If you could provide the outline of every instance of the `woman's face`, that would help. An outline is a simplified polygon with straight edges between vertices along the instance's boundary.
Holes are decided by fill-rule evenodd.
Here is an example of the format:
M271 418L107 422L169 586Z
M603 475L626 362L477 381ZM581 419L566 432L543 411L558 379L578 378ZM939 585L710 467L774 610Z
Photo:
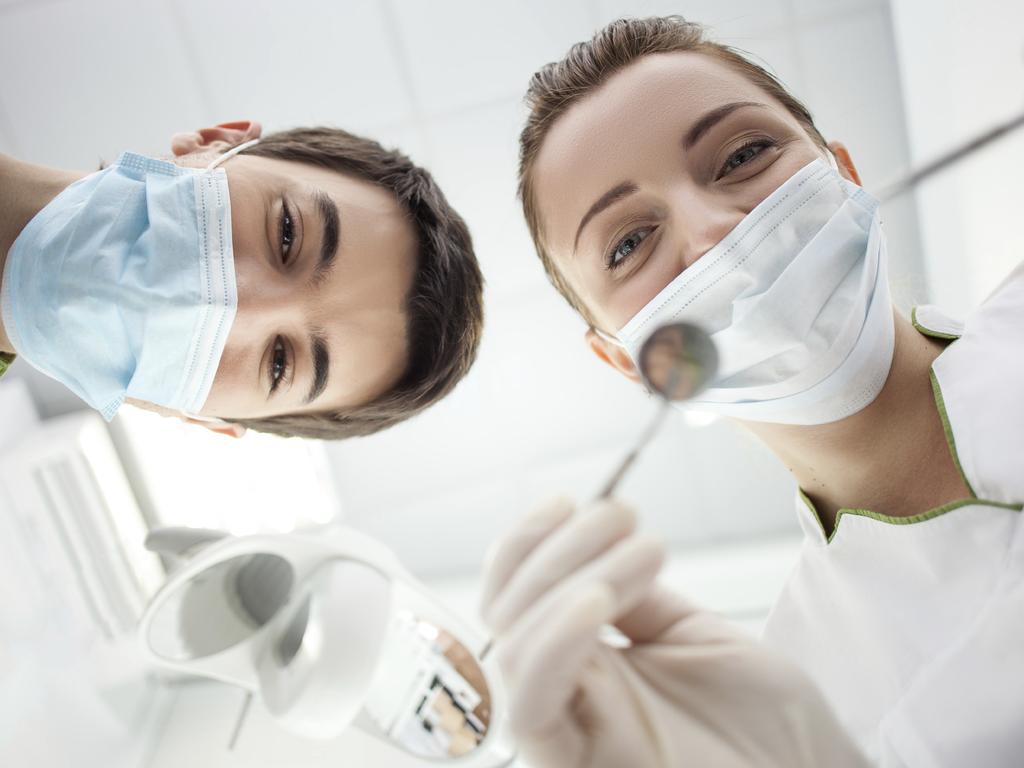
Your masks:
M406 332L406 299L416 267L416 233L399 203L387 189L334 171L300 163L241 154L226 160L221 166L227 173L231 205L233 245L239 306L203 414L228 418L254 418L306 412L320 412L365 404L393 386L405 370L407 355ZM215 155L197 154L177 158L180 164L203 168Z
M801 167L825 154L789 112L748 80L711 56L690 52L650 55L622 70L560 117L547 135L535 163L535 193L545 245L562 274L604 331L615 333L671 281L715 245L753 209Z

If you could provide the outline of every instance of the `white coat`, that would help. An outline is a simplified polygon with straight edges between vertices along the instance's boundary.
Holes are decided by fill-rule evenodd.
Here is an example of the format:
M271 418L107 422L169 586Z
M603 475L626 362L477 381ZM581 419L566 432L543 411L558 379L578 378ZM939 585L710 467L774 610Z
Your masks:
M798 514L806 536L799 560L765 627L764 640L796 661L811 675L836 711L841 723L877 766L919 768L1006 768L1024 766L1024 527L1021 510L1024 499L1024 263L962 324L929 306L916 309L913 323L922 333L954 339L932 365L933 389L952 455L973 496L909 518L892 518L864 510L840 510L833 535L828 539L808 501L801 497Z

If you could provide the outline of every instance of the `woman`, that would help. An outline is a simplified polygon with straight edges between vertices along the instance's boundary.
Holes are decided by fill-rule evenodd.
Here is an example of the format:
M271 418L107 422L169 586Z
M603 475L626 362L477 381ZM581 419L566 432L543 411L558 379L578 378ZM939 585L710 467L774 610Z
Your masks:
M426 171L373 141L331 128L294 129L260 137L260 125L245 120L174 137L173 162L126 153L111 166L93 174L72 173L31 165L0 155L0 310L0 374L15 354L63 383L109 419L125 400L237 436L247 427L279 434L331 438L368 434L408 418L447 394L469 369L479 341L482 321L482 280L467 228Z
M806 538L801 557L767 623L764 642L802 667L830 701L844 730L879 765L1017 766L1024 743L1024 696L1013 682L1023 677L1024 533L1019 522L1024 493L1024 339L1024 270L1018 269L965 324L923 307L908 320L893 309L887 292L885 240L875 201L863 190L850 153L839 142L825 143L806 109L764 70L703 36L702 28L676 17L617 21L534 75L527 98L532 111L521 137L520 194L535 245L552 282L589 324L586 341L599 358L635 381L638 346L661 323L686 320L709 330L721 356L720 373L695 406L730 417L762 439L789 467L801 487L799 514ZM557 567L548 562L542 583L601 583L602 563L635 534L618 532L587 553L572 545L567 514L531 538L530 554L568 547ZM515 659L544 656L514 629L538 591L537 559L519 551L523 564L492 577L487 599L498 604L499 639L508 638ZM587 673L573 666L572 706L550 707L529 726L547 734L563 727L584 742L601 727L579 728L578 714L593 697ZM742 730L713 708L665 696L645 710L667 720L666 708L727 732ZM664 666L647 669L659 691L687 690L686 670ZM644 604L611 585L624 602L604 608L604 622ZM648 654L653 650L635 645L621 655Z

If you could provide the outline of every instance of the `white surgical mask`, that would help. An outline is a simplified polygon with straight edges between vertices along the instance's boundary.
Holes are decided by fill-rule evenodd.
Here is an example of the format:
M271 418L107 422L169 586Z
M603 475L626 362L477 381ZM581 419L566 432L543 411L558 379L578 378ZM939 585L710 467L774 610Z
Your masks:
M41 210L19 235L8 255L0 301L5 329L16 351L35 367L64 384L109 420L128 396L184 412L198 412L207 399L237 308L230 205L226 173L214 166L255 142L248 142L219 157L206 169L185 168L160 160L125 152L112 166L73 183Z
M876 200L823 161L815 160L794 174L740 222L736 228L662 290L618 332L618 338L636 363L642 342L661 324L688 320L709 332L721 357L718 374L709 387L687 404L700 410L747 420L806 425L837 421L859 411L876 398L888 375L894 348L894 324L887 280L885 241Z

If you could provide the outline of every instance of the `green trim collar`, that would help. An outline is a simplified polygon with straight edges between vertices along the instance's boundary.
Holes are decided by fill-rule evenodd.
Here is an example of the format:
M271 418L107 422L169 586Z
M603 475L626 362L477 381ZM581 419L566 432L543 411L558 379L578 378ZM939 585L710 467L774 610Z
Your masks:
M911 311L911 322L914 328L923 335L942 340L956 340L960 338L960 335L946 333L931 329L926 327L920 323L917 316L918 307L914 306Z
M970 494L972 498L976 499L977 495L963 470L958 454L950 421L945 406L940 385L933 367L930 371L930 377L934 399L943 427L948 449L954 464Z
M945 406L940 384L933 368L929 371L934 399L943 427L948 449L954 464L971 496L965 499L956 500L921 513L904 517L891 516L865 509L843 508L838 510L831 534L825 536L825 530L818 512L813 503L802 489L798 489L799 496L808 507L828 544L835 538L842 519L845 515L852 515L866 517L892 525L908 525L928 521L954 510L968 505L977 504L1018 511L1022 511L1024 505L1007 503L978 498L974 489L964 472L959 458L951 425ZM927 334L918 324L914 321L915 327ZM944 338L958 338L954 336L940 336Z
M831 534L825 537L824 527L821 523L821 518L813 504L803 491L799 489L799 497L807 506L821 530L826 542L830 544L837 534L842 518L848 515L868 518L891 525L910 525L928 521L965 506L978 505L987 506L1021 512L1024 505L1006 503L983 499L979 499L975 497L953 501L918 514L904 517L891 516L864 509L842 508L837 512L836 521Z

